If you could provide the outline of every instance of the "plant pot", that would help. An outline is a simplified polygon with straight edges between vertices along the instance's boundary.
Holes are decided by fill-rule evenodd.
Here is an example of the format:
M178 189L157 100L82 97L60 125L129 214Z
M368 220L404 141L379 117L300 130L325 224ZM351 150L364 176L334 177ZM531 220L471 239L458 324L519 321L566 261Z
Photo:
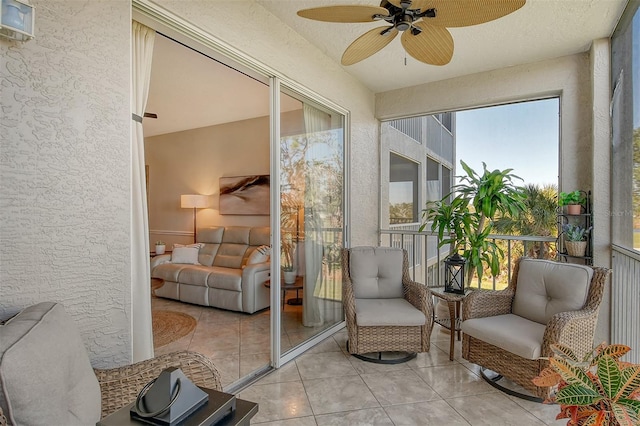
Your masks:
M155 251L156 255L161 255L165 253L166 246L164 245L156 245L155 247Z
M581 209L583 207L579 204L570 204L568 205L567 206L567 214L572 215L577 215L581 214Z
M283 271L283 276L285 284L293 284L296 282L296 278L297 272L295 271Z
M587 242L585 241L565 241L565 245L567 249L567 253L571 256L584 257L586 252Z

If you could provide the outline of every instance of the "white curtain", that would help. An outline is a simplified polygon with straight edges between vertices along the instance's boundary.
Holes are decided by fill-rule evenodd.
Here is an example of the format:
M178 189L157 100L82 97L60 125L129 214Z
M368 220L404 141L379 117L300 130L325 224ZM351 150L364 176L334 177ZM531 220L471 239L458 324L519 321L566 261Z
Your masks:
M303 107L305 130L307 141L307 157L305 161L307 165L305 180L304 233L305 237L304 248L305 278L303 296L303 325L309 327L324 325L325 314L322 304L322 299L316 298L316 288L321 285L323 278L323 271L322 264L323 256L322 221L318 215L316 207L323 201L316 199L315 179L318 174L313 172L314 157L313 140L315 134L330 128L329 118L327 114L305 103Z
M148 97L155 31L133 20L132 25L132 88L131 95L132 117L131 132L132 136L131 153L132 166L131 171L131 195L132 199L131 218L131 285L133 360L135 362L154 357L151 312L149 239L148 224L144 147L144 141L142 121Z

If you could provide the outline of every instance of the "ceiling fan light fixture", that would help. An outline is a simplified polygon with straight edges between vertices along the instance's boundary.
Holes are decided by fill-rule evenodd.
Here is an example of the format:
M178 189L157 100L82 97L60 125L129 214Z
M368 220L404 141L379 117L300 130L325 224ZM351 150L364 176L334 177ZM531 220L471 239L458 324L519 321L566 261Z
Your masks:
M401 32L405 31L410 28L411 28L413 21L412 15L406 14L396 20L395 27L396 29Z

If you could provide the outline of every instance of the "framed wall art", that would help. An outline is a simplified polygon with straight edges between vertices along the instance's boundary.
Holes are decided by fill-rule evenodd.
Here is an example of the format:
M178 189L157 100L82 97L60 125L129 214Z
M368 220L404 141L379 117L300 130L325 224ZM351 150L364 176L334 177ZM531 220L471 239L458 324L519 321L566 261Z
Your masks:
M270 215L270 175L247 175L249 176L221 177L219 181L220 185L219 208L220 214L229 215Z

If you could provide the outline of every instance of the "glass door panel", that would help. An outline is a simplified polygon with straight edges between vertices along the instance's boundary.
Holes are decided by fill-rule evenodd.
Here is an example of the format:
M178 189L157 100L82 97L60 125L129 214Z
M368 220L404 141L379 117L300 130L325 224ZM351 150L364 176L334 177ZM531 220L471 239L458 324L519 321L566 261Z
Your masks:
M282 296L281 304L281 352L285 353L331 327L343 321L341 268L340 255L344 240L344 121L343 115L292 91L282 89L280 99L280 137L281 267L280 291Z

